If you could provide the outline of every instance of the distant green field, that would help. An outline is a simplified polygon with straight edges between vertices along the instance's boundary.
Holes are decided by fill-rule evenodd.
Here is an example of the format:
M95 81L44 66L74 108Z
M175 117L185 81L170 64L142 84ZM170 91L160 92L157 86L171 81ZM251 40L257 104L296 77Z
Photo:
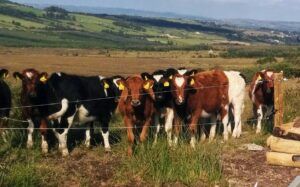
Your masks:
M64 19L50 18L46 16L46 11L10 2L0 1L0 45L7 46L30 47L56 47L95 48L113 48L124 49L128 48L141 49L175 49L188 47L196 45L207 44L217 41L223 41L227 38L219 34L207 33L193 30L182 24L194 24L190 26L196 27L195 22L172 19L168 20L149 19L145 19L145 22L139 18L132 17L123 17L111 16L103 17L95 15L90 15L75 13L68 13L69 19ZM171 23L165 27L163 23Z

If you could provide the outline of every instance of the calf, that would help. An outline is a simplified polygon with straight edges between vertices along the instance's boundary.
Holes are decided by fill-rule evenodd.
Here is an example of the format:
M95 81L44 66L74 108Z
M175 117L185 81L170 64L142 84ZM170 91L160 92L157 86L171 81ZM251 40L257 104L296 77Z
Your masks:
M244 106L245 89L246 85L245 79L243 75L239 72L235 71L224 71L225 74L228 79L229 82L228 93L230 108L234 118L233 123L234 121L234 129L232 133L232 137L236 138L240 137L242 131L242 127L241 116L243 112ZM231 133L231 126L232 125L228 124L228 132Z
M59 146L60 150L64 156L68 155L67 142L67 135L76 114L78 114L79 123L88 125L92 128L94 120L100 122L104 141L104 146L106 151L110 151L109 136L108 126L112 116L112 113L116 110L118 101L117 99L120 93L115 91L119 88L115 84L116 80L122 80L121 77L111 79L98 76L93 76L89 77L65 74L66 73L53 73L44 86L45 93L41 95L46 95L48 103L61 103L60 108L54 107L50 109L51 113L48 117L48 119L54 121L54 128L58 128L54 132L59 141ZM90 145L90 129L86 129L86 138L85 143L88 148ZM62 130L59 128L65 128Z
M170 76L166 71L162 70L158 70L156 71L150 75L146 73L142 73L142 76L144 80L152 79L154 83L153 88L153 90L155 94L155 100L154 104L155 110L154 121L156 128L154 143L158 142L157 141L158 134L160 130L162 119L163 118L165 118L164 126L165 128L165 132L167 133L167 137L168 143L170 146L172 143L172 127L174 116L174 111L172 105L172 98L170 86L170 81L169 76Z
M191 139L190 143L192 147L195 147L195 141L196 143L195 134L197 129L196 127L201 117L208 117L220 115L222 121L224 126L224 140L228 140L228 132L227 128L228 122L228 109L229 105L228 94L228 80L224 72L217 70L212 70L214 71L201 72L189 77L187 76L175 75L173 78L173 86L172 93L176 104L180 106L185 106L183 109L183 113L188 117L187 121L190 133L191 133ZM175 130L177 127L177 138L180 130L179 125L181 124L175 123Z
M253 105L253 112L256 119L257 117L257 124L256 133L260 133L261 131L261 122L264 116L263 109L263 108L267 108L267 111L265 115L268 115L273 112L274 108L274 72L270 70L262 70L261 72L257 72L253 77L249 90L249 96L252 101Z
M21 105L25 107L22 108L22 117L27 120L29 125L27 129L28 133L27 138L27 148L31 148L33 145L33 136L34 128L40 128L42 139L42 143L41 145L43 153L48 153L48 145L46 136L47 132L47 121L46 119L47 115L45 107L39 105L43 103L43 96L39 96L37 91L37 87L45 83L45 79L44 75L47 73L40 73L34 69L25 69L20 73L15 71L13 75L16 79L20 79L22 82L22 86L20 100Z
M132 129L140 128L142 129L139 135L139 141L144 142L147 136L147 132L149 127L151 123L154 112L154 95L152 87L153 87L153 80L144 80L139 76L132 76L124 80L118 80L119 89L123 90L119 104L119 110L124 119L125 124L127 129L127 134L129 143L128 148L128 155L131 156L133 152L133 147L135 139L135 136Z
M7 127L7 122L8 122L5 118L9 117L10 110L11 106L11 92L9 86L5 83L3 79L6 79L4 78L8 77L8 70L4 69L0 69L0 128L3 128ZM1 133L1 129L0 130Z

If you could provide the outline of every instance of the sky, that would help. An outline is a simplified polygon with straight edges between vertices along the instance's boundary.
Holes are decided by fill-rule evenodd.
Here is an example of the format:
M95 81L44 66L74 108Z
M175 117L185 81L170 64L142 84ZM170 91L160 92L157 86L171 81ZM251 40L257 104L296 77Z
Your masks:
M87 6L94 7L126 8L131 9L152 11L159 12L171 12L179 14L192 15L199 16L222 19L232 19L230 18L245 19L269 20L278 21L300 21L300 0L12 0L16 2L31 4L42 4L65 5Z

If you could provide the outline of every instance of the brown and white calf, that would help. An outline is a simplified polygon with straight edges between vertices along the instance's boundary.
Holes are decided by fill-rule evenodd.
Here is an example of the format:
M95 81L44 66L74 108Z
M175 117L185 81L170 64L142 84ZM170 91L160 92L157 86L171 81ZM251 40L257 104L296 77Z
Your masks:
M127 130L127 134L129 143L128 148L128 155L131 156L133 152L133 148L135 137L134 131L133 130L137 128L138 130L142 129L140 135L139 133L139 138L140 142L144 142L146 139L149 127L152 121L154 113L154 93L152 88L153 86L153 80L144 80L139 76L133 76L128 78L125 80L121 80L117 81L119 88L122 92L121 98L119 102L119 111L123 117Z
M173 78L172 82L173 87L172 91L175 102L177 105L182 106L185 104L185 115L188 116L187 122L189 130L191 134L191 139L190 143L192 147L195 147L196 140L195 136L197 129L197 125L201 117L213 117L215 120L219 114L224 126L224 140L228 140L228 132L227 128L228 122L228 110L229 106L228 91L228 79L223 71L218 70L214 70L210 71L202 72L198 73L193 76L185 76L177 74ZM178 124L175 123L175 129L178 128ZM179 130L175 131L177 138Z
M22 106L26 106L22 110L22 117L27 120L29 125L27 129L28 133L27 138L27 148L31 148L33 145L33 132L35 127L40 128L40 132L42 137L42 142L41 146L44 153L48 153L48 144L46 139L47 131L47 117L45 112L45 107L39 106L43 101L43 97L38 97L36 86L39 84L43 84L44 78L44 73L40 73L34 69L26 69L21 72L22 73L16 72L12 75L17 79L21 79L22 83L22 87L21 91L20 102Z
M253 111L254 115L257 120L257 124L256 133L260 133L261 131L261 123L264 116L263 108L267 108L267 113L266 111L265 115L272 113L274 109L274 71L268 70L263 70L261 71L256 73L253 77L249 90L249 96L252 101L253 105Z

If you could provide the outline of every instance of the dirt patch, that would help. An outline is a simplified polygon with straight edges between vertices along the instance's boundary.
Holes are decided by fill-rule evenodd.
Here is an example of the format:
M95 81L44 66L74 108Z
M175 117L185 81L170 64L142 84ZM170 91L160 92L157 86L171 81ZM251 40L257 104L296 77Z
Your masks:
M115 169L117 169L120 164L120 160L114 155L109 153L102 153L96 152L100 150L90 150L83 148L75 148L71 153L69 157L63 158L58 155L48 156L50 157L45 157L42 163L46 163L47 167L51 167L56 169L60 174L61 178L57 179L60 186L80 186L84 185L91 186L111 186L111 179L113 179Z
M230 186L254 186L257 182L259 186L288 186L292 181L300 172L299 168L286 167L280 166L271 166L266 163L266 151L254 151L236 150L235 152L229 153L224 153L223 158L223 172Z

